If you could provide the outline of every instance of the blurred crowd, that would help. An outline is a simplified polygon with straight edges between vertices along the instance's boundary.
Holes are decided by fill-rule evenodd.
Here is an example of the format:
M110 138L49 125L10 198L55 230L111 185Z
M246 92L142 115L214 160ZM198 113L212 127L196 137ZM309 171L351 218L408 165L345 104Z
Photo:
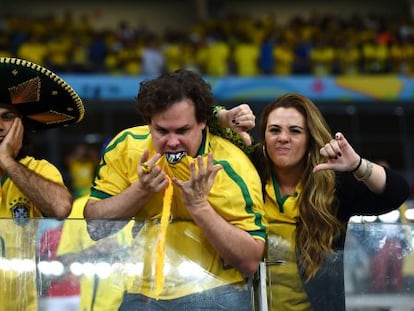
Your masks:
M170 28L160 34L151 29L151 25L141 24L137 26L121 20L114 29L96 29L90 22L87 16L75 18L69 12L60 17L53 15L16 17L12 16L4 17L0 24L0 56L12 56L27 59L61 73L95 73L137 75L151 75L180 68L188 68L210 76L223 76L227 75L250 76L267 74L278 75L300 74L329 75L371 74L384 73L410 75L414 73L414 25L408 16L398 18L374 15L357 15L341 16L330 14L312 15L308 18L293 16L283 25L278 23L276 15L270 14L259 19L244 14L230 13L220 18L207 20L200 22L184 32Z

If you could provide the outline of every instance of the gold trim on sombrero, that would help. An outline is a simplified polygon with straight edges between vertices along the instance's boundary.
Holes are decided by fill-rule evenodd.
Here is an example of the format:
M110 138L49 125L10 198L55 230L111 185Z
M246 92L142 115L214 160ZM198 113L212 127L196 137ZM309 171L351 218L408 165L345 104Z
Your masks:
M74 119L74 117L69 115L54 111L50 110L51 111L36 114L28 115L25 117L45 124L51 124L69 121Z
M41 81L39 77L36 77L21 83L16 86L10 87L9 90L12 105L13 104L22 104L32 102L38 102L40 99L40 93Z
M36 64L29 61L17 58L0 57L0 63L10 64L14 64L30 68L43 74L48 77L59 85L70 95L72 99L75 103L79 111L79 117L77 122L83 119L85 111L82 101L78 95L72 87L66 82L64 80L48 69ZM15 70L17 69L13 69L12 73L16 76ZM17 74L18 76L18 71Z

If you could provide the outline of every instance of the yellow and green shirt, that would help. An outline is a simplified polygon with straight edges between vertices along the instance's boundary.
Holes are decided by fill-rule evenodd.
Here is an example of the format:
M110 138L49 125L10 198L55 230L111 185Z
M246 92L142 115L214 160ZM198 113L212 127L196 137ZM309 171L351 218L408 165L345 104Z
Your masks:
M299 209L297 205L297 200L301 192L301 184L297 186L293 195L281 196L278 183L274 175L267 183L265 187L265 203L266 219L268 222L268 235L266 260L270 274L270 280L271 284L268 288L272 303L271 310L276 311L307 311L312 310L300 276L297 264L295 248L295 240L296 226L299 215Z
M37 302L36 271L35 263L36 235L38 228L38 221L30 221L29 218L38 217L42 217L41 211L14 183L7 175L3 175L1 180L0 197L0 262L4 263L0 265L0 311L11 311L15 310L38 311ZM37 160L32 157L27 156L19 161L20 163L36 173L50 180L63 185L63 179L57 168L45 160ZM9 265L13 259L23 261L14 267ZM25 269L22 269L22 265L25 265Z
M165 281L163 290L158 297L155 292L154 273L155 251L164 197L162 193L155 194L135 216L135 220L146 222L133 241L133 261L137 269L135 277L131 278L128 287L128 292L142 294L153 298L171 299L223 285L244 281L242 274L234 268L224 267L218 252L213 248L189 214L179 194L181 190L173 184L173 196L171 206L171 216L166 235L165 265L164 269ZM223 218L235 226L249 233L256 239L264 241L266 230L263 217L263 200L260 179L253 165L241 149L224 139L205 131L198 154L206 158L208 153L213 153L214 163L222 165L223 169L218 172L208 197L208 201ZM149 158L156 153L148 126L139 126L122 131L107 146L100 163L91 193L91 198L98 200L119 194L137 180L137 167L144 151L149 149ZM169 164L164 156L159 160L158 164L170 178L175 177L181 180L188 180L190 176L189 163L196 160L186 155L178 164Z

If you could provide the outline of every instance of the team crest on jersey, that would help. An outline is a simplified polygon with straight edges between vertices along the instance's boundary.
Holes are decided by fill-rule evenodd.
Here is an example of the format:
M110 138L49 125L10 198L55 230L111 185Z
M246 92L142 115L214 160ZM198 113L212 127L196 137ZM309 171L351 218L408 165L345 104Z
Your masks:
M19 203L14 206L11 209L12 216L14 220L14 223L20 226L24 226L28 224L30 220L29 217L30 213L29 212L29 207L27 206L23 203Z

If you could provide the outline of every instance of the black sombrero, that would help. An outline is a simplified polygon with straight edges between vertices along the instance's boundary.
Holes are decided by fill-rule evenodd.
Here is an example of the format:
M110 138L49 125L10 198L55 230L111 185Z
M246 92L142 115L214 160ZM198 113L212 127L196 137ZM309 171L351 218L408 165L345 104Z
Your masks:
M16 58L0 57L0 104L10 104L22 115L25 128L34 131L57 127L66 126L81 121L84 116L84 107L81 99L71 86L61 78L49 70L41 66L25 60Z

